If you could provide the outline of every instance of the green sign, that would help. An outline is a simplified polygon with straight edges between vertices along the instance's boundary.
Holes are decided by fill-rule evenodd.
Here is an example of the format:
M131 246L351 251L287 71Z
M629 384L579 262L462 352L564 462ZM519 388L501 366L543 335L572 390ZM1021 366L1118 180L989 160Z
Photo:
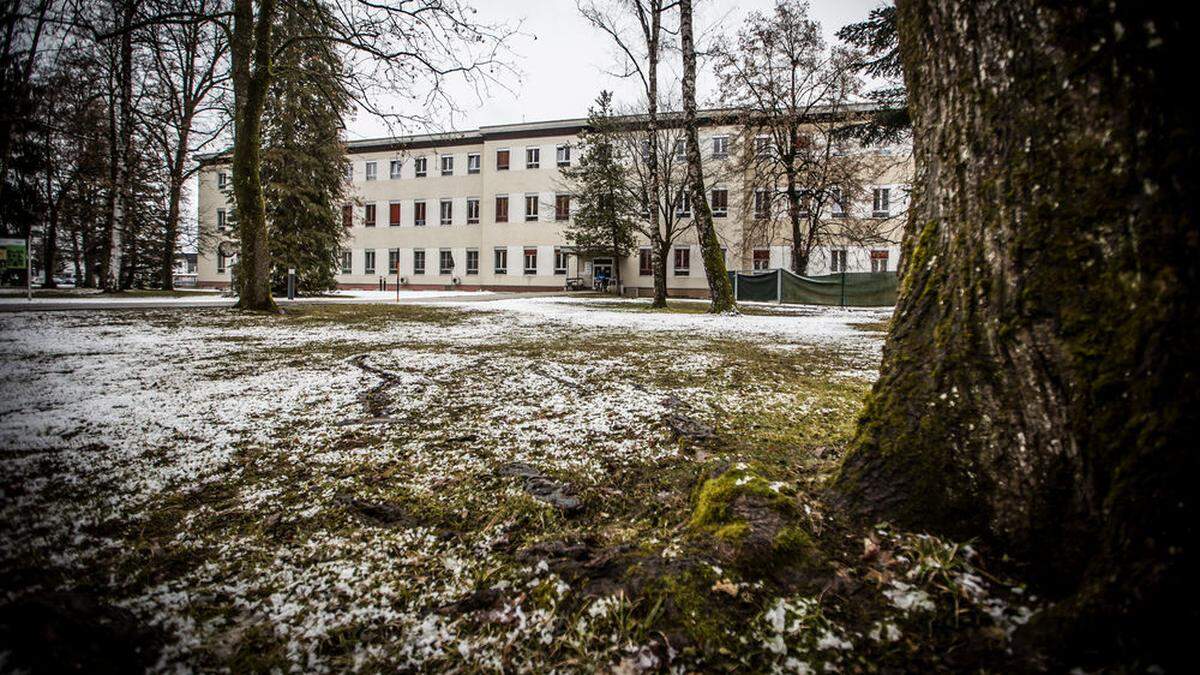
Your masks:
M26 243L24 239L6 239L0 239L0 269L9 270L17 269L25 270L27 265L26 252Z

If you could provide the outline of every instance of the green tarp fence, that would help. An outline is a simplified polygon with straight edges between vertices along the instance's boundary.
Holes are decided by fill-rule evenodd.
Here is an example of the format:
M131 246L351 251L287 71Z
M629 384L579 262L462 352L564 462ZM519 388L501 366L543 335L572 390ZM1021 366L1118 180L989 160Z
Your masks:
M871 272L841 273L810 277L797 275L787 270L777 269L753 273L730 272L730 278L735 287L737 301L753 301L842 306L889 306L895 304L898 287L898 275L893 272Z

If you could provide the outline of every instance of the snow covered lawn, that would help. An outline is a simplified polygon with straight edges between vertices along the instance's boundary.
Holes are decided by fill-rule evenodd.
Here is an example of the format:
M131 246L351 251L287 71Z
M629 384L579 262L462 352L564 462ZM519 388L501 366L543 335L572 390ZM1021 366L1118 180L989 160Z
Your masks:
M836 465L878 362L886 311L763 307L743 317L710 317L681 302L669 313L647 311L646 303L529 298L484 302L468 296L435 305L329 304L290 307L284 316L245 315L225 308L0 314L0 606L70 590L126 612L142 627L136 635L112 636L113 649L146 644L150 668L331 671L355 669L584 670L612 667L845 667L900 639L910 615L958 605L923 590L932 578L889 569L870 593L881 609L854 620L875 622L874 635L787 583L753 578L726 567L710 540L687 526L698 482L732 464L756 467L772 479L771 488L802 502ZM905 569L917 569L926 555L938 557L947 574L971 575L970 552L881 530L875 545L908 552ZM727 625L706 640L677 596L684 581L730 607ZM968 576L980 616L991 615L1002 638L1015 613ZM678 434L679 418L712 434L696 442Z

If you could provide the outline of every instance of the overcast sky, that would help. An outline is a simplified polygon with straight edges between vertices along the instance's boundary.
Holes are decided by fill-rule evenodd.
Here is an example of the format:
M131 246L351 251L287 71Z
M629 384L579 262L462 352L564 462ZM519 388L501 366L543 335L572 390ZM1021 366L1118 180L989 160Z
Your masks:
M614 90L619 103L636 104L640 83L611 76L619 61L611 39L590 26L578 12L576 0L472 0L483 22L521 24L520 33L511 41L512 63L521 75L508 78L509 90L494 88L481 101L469 89L461 88L461 112L455 115L439 114L440 128L469 129L487 125L582 117L601 89ZM696 29L706 41L733 34L750 11L769 11L775 0L696 0ZM834 34L843 25L865 18L869 11L884 0L811 0L810 15L821 23L829 43L836 41ZM361 113L348 124L350 139L390 135L386 125ZM703 71L698 84L700 105L716 103L713 78ZM663 74L666 86L678 86L671 74L680 72L678 52L668 54Z

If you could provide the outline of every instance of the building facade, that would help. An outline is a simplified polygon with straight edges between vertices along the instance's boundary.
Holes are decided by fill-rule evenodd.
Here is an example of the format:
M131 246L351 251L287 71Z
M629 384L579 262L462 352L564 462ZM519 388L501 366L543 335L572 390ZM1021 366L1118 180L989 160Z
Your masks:
M347 175L352 201L343 207L343 223L349 232L336 279L342 288L434 289L561 290L570 281L588 286L597 274L613 278L618 267L625 292L652 293L653 279L647 245L625 259L577 255L563 237L563 227L572 217L573 199L561 169L578 161L576 144L585 119L481 127L473 131L349 142ZM747 271L791 266L791 234L785 218L765 208L763 193L737 159L740 145L749 149L755 139L723 117L702 115L701 146L716 228L725 250L727 268ZM831 220L830 233L813 249L807 271L810 276L843 271L895 271L898 262L900 226L912 167L905 154L871 150L862 165L861 194L820 216ZM201 246L197 264L199 286L228 287L234 259L220 254L220 243L234 236L226 221L230 213L229 170L220 157L206 158L199 176L198 214ZM704 296L708 292L697 236L690 227L675 241L668 267L668 289L672 295ZM691 215L684 204L677 213L685 226Z

